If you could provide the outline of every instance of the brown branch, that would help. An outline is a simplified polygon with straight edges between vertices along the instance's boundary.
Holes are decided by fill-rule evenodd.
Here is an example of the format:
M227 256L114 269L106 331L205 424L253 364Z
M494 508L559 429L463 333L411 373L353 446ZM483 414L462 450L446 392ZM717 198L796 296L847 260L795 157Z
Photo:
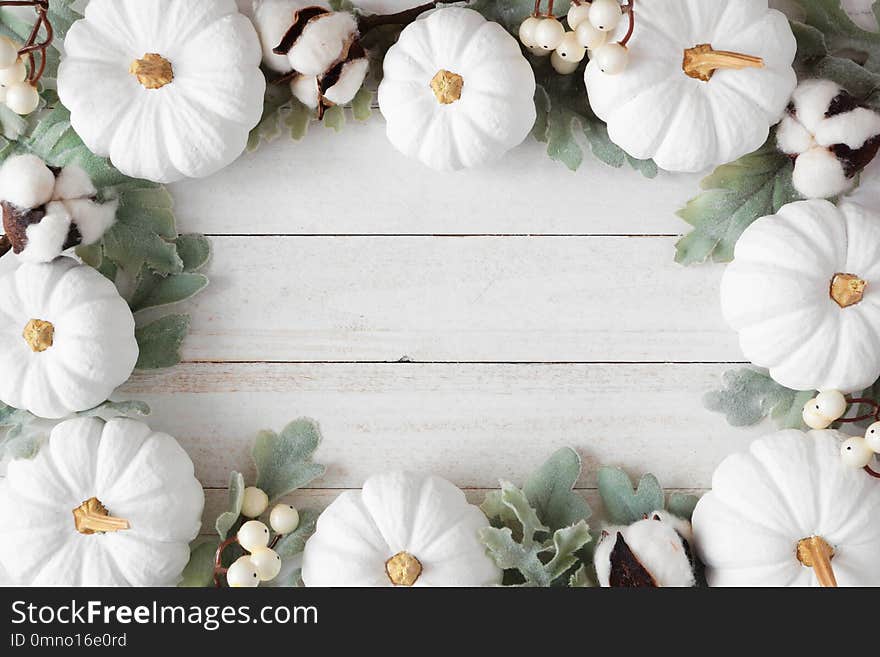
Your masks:
M33 28L26 42L18 52L19 57L26 56L28 60L29 73L28 80L32 85L36 84L44 73L47 65L47 50L54 40L54 30L48 17L49 0L0 0L0 7L33 7L38 15ZM41 42L37 41L42 28L45 28L46 38ZM40 53L40 62L37 66L36 53Z
M623 11L628 15L629 25L628 30L624 37L620 40L619 44L625 47L633 36L635 24L634 4L635 0L628 0L628 4L623 7Z
M227 573L227 569L222 566L222 556L224 551L230 546L238 542L237 536L232 536L219 544L215 556L214 574L213 576L216 589L221 587L220 575Z
M372 15L360 17L358 21L358 28L361 35L364 35L374 28L386 25L407 25L415 21L424 12L435 8L439 2L435 1L424 4L405 11L387 15Z

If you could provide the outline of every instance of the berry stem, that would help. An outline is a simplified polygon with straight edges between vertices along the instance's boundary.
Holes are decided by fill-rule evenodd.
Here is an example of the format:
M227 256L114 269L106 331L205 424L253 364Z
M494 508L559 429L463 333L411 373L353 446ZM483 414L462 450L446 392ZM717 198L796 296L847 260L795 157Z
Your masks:
M214 576L213 576L216 589L221 587L221 582L220 577L228 570L222 566L222 555L225 550L232 545L238 542L238 536L234 535L219 544L215 555Z
M33 7L37 15L37 19L27 41L18 52L19 56L28 56L30 74L27 80L35 86L45 71L47 63L47 50L54 40L54 30L48 17L49 0L0 0L0 7ZM41 42L37 42L41 28L45 28L45 39ZM35 56L36 51L40 53L40 62L38 67Z
M627 15L629 22L629 26L626 34L619 42L620 45L625 47L633 36L635 24L634 4L635 0L628 0L628 3L622 7L623 12Z
M870 420L880 421L880 403L874 400L867 398L848 398L847 400L850 405L865 405L872 408L873 412L850 418L845 417L838 420L841 423L855 423ZM867 464L863 470L872 477L880 480L880 472L874 470Z

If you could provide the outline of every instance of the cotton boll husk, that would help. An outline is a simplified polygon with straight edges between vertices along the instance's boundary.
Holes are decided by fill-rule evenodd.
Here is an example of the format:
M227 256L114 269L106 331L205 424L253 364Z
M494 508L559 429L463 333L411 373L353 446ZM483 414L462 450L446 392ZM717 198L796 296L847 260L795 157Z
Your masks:
M55 181L55 186L52 200L61 200L83 198L94 196L97 192L88 174L80 167L76 165L70 165L63 168Z
M31 209L43 206L52 199L55 186L55 176L41 159L33 155L21 155L7 159L0 169L0 199L24 209Z
M616 542L617 532L621 533L629 548L641 564L652 576L657 585L661 587L691 587L695 585L695 578L692 566L682 539L671 524L649 518L625 527L616 526L607 528L608 535L595 548L594 559L599 585L605 587L610 586L611 564L611 554Z
M263 53L263 63L270 69L279 73L287 73L293 70L287 55L279 55L273 52L274 48L278 46L289 29L293 25L295 12L307 6L318 6L330 8L321 2L309 2L305 0L254 0L253 5L253 22L259 36Z
M815 147L801 154L795 162L792 179L795 189L807 199L818 199L831 198L849 190L853 184L852 180L846 177L843 166L838 158L830 151L823 147Z
M119 202L115 200L99 204L89 199L76 199L63 202L81 236L82 244L89 245L98 242L109 228L115 223Z
M776 135L778 148L785 154L794 155L798 155L808 150L816 145L812 134L796 119L790 115L786 115L778 126Z
M337 61L343 56L346 48L357 32L357 23L355 17L347 12L333 12L316 18L308 22L303 31L288 53L290 68L304 75L322 75Z
M320 101L320 97L317 76L310 76L300 75L293 78L290 83L291 91L295 98L308 107L312 109L317 108Z
M71 220L66 208L62 203L54 202L48 204L45 215L39 222L26 227L26 246L18 257L25 262L41 263L50 262L62 254L64 247L69 235Z
M350 61L344 63L341 73L337 82L326 90L323 95L329 101L336 105L342 105L351 102L363 84L369 69L369 61L365 58L361 58Z
M815 133L815 138L818 143L825 146L831 146L837 144L844 144L854 150L861 148L868 140L880 134L880 115L871 110L859 107L845 113L829 117L822 121Z
M808 80L799 84L792 95L792 103L795 109L798 121L811 133L815 134L821 124L826 118L826 113L832 101L843 91L840 86L830 80Z

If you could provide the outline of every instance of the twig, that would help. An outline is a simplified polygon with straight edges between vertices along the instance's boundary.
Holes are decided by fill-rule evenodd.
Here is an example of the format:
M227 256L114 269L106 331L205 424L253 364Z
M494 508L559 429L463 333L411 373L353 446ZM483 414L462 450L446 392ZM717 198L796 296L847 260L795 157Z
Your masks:
M386 15L376 15L362 16L358 21L358 28L362 36L374 28L386 25L406 25L412 23L424 12L436 7L439 2L429 2L427 3L398 13Z
M620 40L619 44L622 46L626 46L633 35L635 26L634 4L635 0L628 0L628 4L621 9L628 15L629 25L628 30L624 37Z
M228 569L227 569L222 566L222 556L224 551L230 546L238 542L237 536L232 536L219 544L215 556L214 574L213 576L216 589L221 587L220 576L226 573Z
M47 65L47 50L54 40L54 30L48 17L49 0L0 0L0 7L33 7L37 14L37 19L31 32L26 42L18 52L19 57L27 55L29 67L28 81L35 86L44 73ZM37 42L42 27L45 29L45 39L41 42ZM35 55L38 51L40 55L40 62L38 66Z

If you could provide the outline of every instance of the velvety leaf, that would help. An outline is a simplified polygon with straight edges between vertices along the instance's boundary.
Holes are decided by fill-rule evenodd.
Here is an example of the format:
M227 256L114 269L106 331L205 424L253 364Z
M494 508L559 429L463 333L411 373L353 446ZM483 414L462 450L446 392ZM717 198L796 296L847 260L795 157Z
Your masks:
M311 459L320 442L321 436L318 424L308 418L302 418L288 424L279 435L271 431L264 431L258 434L252 454L257 470L257 486L266 492L271 502L305 485L324 474L325 468Z
M172 367L180 362L181 358L180 350L184 339L188 333L191 319L186 315L168 315L150 324L136 329L135 334L140 351L136 369L143 370L159 369Z
M119 220L105 233L103 242L105 256L111 259L122 269L134 277L146 265L157 272L167 274L183 272L183 263L178 255L175 243L164 240L154 232L141 225Z
M283 121L284 125L287 129L292 140L297 141L302 140L308 133L309 128L315 116L315 111L296 101L295 102L285 116Z
M238 520L240 516L243 502L245 485L243 475L238 472L231 472L227 495L227 505L226 510L218 516L215 522L215 528L222 541L226 539L230 530Z
M150 415L151 409L149 405L144 402L135 400L118 401L107 401L100 405L92 409L78 413L79 416L92 417L100 417L105 419L109 419L115 417L145 417Z
M267 86L264 101L264 108L262 118L255 128L250 133L247 146L247 151L255 151L264 143L268 143L275 140L282 132L282 123L286 115L290 113L290 104L295 101L292 97L288 84L274 84L270 82ZM266 71L267 79L270 80L278 74Z
M30 421L35 417L26 411L9 406L0 402L0 428L17 426Z
M44 431L33 430L25 423L13 425L5 430L5 434L0 437L0 460L6 459L15 460L28 460L34 458L39 451L47 436ZM0 434L4 433L0 429Z
M666 510L680 518L690 521L699 498L694 495L675 492L670 495L666 505Z
M521 574L528 585L548 587L552 582L539 556L537 549L534 545L528 548L515 541L510 528L500 528L489 527L480 529L479 538L498 567L504 570L514 570Z
M198 271L207 264L211 256L212 251L210 242L204 235L196 234L186 234L178 237L175 241L179 257L183 263L184 271L189 273Z
M284 560L293 557L302 553L306 542L314 532L319 514L315 511L306 509L299 511L300 515L300 523L295 531L284 536L277 544L275 550Z
M334 106L329 108L325 111L322 123L325 128L332 129L337 132L342 130L346 123L346 119L344 109L339 106Z
M581 588L592 587L593 583L590 579L586 565L582 565L570 576L568 585L572 588Z
M791 183L792 164L788 157L777 151L774 134L761 149L734 162L720 167L702 182L703 193L689 202L678 214L695 229L677 244L676 262L687 265L712 260L718 262L729 262L733 257L735 244L745 229L758 218L776 213L782 206L800 198Z
M880 34L864 30L853 22L837 0L796 0L805 13L804 22L822 32L829 51L833 54L842 51L854 51L863 55L865 68L880 73Z
M86 264L97 269L103 263L103 250L101 244L86 245L81 245L76 248L76 255Z
M13 112L3 103L0 103L0 128L4 137L8 140L15 140L21 137L26 131L28 127L28 123L24 118Z
M707 393L704 397L704 404L710 410L724 414L729 424L737 427L753 425L768 417L772 418L781 428L804 428L802 417L803 405L814 396L815 392L799 392L788 389L775 382L766 371L745 368L726 372L723 376L724 389Z
M209 281L206 276L196 273L181 273L163 277L148 271L143 274L137 290L130 304L132 311L136 312L141 310L169 305L181 302L194 296L207 287Z
M501 24L512 34L516 35L522 22L533 13L535 5L534 0L506 0L502 2L495 0L477 0L467 5L472 9L479 12L487 19ZM557 2L554 6L554 14L561 17L566 14L570 5L565 2ZM543 7L546 11L546 2Z
M372 108L374 97L373 92L363 86L357 93L351 103L351 107L353 116L357 121L368 121L372 115Z
M588 525L582 520L572 526L559 529L554 533L552 540L554 555L546 567L550 580L554 581L565 574L580 561L575 553L592 540Z
M598 489L609 519L615 524L627 525L641 519L651 512L655 510L664 508L665 495L656 477L650 474L643 476L634 490L629 477L625 472L617 468L602 467L598 473Z
M210 587L214 585L213 579L215 562L215 556L218 545L218 541L212 540L200 544L192 549L190 559L182 574L182 579L177 586L185 588Z
M581 471L581 461L579 455L570 448L563 448L558 451L536 472L526 482L523 489L529 502L535 509L540 520L552 531L571 526L579 521L588 519L591 515L591 509L584 499L573 490Z
M533 509L524 492L517 488L509 482L501 481L501 500L514 514L518 521L522 531L522 541L524 545L529 546L533 543L538 532L549 532L550 528L543 524L538 516L537 512Z

